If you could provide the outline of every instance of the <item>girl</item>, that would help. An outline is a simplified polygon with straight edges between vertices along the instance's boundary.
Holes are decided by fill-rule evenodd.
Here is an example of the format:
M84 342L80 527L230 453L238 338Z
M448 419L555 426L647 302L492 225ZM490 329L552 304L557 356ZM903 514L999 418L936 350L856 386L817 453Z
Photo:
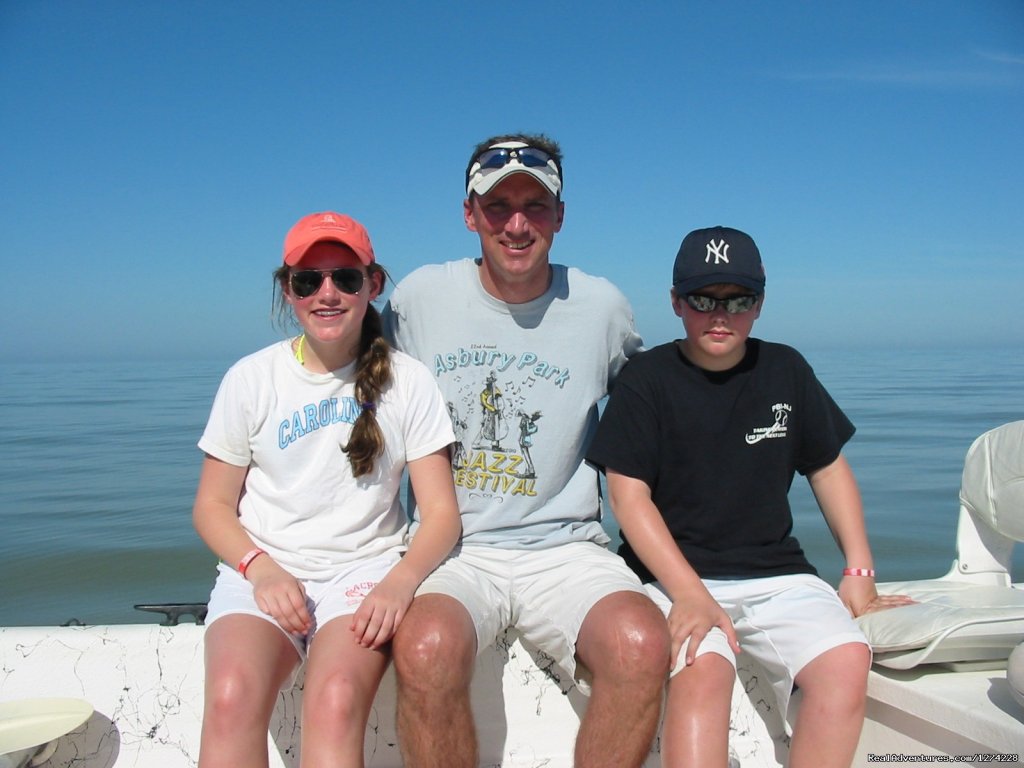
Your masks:
M381 293L386 273L376 262L366 229L347 216L328 212L304 216L286 236L283 265L274 273L282 314L289 308L303 331L298 337L275 344L237 362L224 377L199 446L205 453L193 514L196 530L222 562L209 603L205 641L205 705L199 766L268 765L267 730L279 689L288 687L308 653L302 716L301 765L362 766L364 733L375 692L389 659L384 649L403 617L421 580L450 552L461 531L447 450L454 437L447 410L429 371L417 361L388 347L381 334L380 317L370 303ZM422 513L422 524L403 555L407 519L397 496L405 466Z

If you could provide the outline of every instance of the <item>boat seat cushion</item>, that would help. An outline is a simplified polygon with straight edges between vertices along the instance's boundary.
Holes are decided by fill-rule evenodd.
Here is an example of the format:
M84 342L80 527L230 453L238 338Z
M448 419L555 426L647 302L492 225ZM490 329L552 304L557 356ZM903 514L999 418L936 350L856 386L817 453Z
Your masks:
M874 663L894 669L908 669L922 663L955 663L1004 661L1015 647L1024 640L1024 590L1008 587L971 584L940 579L884 583L876 585L880 594L906 594L918 602L912 605L865 614L857 620L874 650Z

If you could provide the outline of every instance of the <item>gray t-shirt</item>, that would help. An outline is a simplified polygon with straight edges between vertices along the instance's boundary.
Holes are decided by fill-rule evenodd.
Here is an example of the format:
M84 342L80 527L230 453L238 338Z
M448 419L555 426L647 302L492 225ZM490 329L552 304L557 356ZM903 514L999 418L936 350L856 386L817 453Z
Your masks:
M606 545L608 538L601 527L597 471L583 459L598 422L597 406L628 357L641 348L628 301L609 281L560 265L552 265L552 281L547 293L528 303L511 305L489 295L480 283L478 262L469 259L421 267L398 284L383 312L385 333L397 348L419 359L433 372L446 400L456 436L452 467L463 521L463 542L526 549L542 549L584 539Z

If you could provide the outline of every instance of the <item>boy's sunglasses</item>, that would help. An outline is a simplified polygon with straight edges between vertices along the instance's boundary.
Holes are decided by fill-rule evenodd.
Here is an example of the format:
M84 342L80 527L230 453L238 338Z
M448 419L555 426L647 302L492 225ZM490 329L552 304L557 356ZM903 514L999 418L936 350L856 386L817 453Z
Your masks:
M757 304L758 296L754 294L747 294L722 298L718 298L701 294L689 293L684 296L686 303L694 310L701 313L710 313L720 306L729 314L738 314L750 311Z
M357 268L347 267L330 270L306 269L292 271L289 277L289 283L292 293L299 298L306 298L315 294L319 291L326 276L330 277L335 286L340 292L348 294L357 294L364 284L365 274Z

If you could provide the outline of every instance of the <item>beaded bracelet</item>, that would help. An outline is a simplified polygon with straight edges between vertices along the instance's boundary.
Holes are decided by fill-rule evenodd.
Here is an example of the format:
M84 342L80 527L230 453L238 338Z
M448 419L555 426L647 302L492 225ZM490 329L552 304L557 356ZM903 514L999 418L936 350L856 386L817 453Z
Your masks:
M856 576L875 577L875 569L859 568L846 568L842 571L844 576Z
M259 548L254 548L245 555L240 562L237 569L240 575L245 576L248 568L252 562L254 560L260 555L265 554L265 551Z

